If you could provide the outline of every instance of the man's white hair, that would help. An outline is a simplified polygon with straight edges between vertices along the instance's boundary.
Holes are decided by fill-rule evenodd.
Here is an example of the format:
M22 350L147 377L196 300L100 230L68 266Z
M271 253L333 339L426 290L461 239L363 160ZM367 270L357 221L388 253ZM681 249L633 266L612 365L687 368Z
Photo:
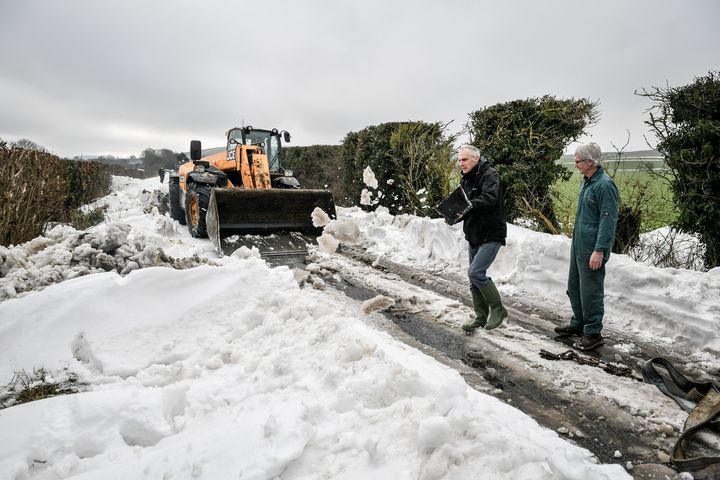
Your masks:
M575 152L575 156L579 157L580 159L589 163L593 165L599 165L601 161L602 157L602 152L600 146L594 142L589 143L578 146Z
M472 145L468 144L465 144L461 146L457 149L458 155L462 150L466 150L470 152L472 156L477 157L475 158L480 158L481 156L480 152L478 148Z

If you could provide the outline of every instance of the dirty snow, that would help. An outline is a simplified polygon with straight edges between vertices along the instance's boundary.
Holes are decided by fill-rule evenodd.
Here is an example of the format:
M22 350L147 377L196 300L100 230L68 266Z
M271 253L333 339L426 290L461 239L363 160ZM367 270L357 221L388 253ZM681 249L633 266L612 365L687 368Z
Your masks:
M698 357L716 363L720 352L720 267L704 272L682 269L656 268L634 261L626 255L612 254L607 267L605 290L605 326L613 330L632 333L647 341L660 341L669 345L678 341L698 352ZM441 220L404 215L392 216L382 207L371 213L355 208L342 210L340 217L357 223L363 235L363 247L372 253L398 263L409 264L426 271L466 275L467 245L462 234L462 224L448 226ZM489 272L505 296L531 296L539 305L569 317L571 313L565 292L569 262L570 238L545 234L508 224L507 245L501 249Z
M0 249L3 297L0 301L0 385L6 384L15 372L44 368L59 378L71 371L87 384L85 392L13 406L0 411L0 439L0 479L260 478L581 479L628 479L621 456L615 465L595 465L593 456L504 402L471 389L458 373L374 327L373 317L390 303L381 297L363 305L321 285L322 266L309 266L302 275L286 267L271 268L250 248L219 259L210 241L191 238L186 230L159 213L156 192L167 193L167 185L156 180L115 179L115 193L96 203L108 206L106 222L83 233L61 226L26 244ZM607 328L635 332L640 337L695 346L699 360L717 364L720 269L705 273L647 267L615 254L607 266ZM448 227L442 220L341 208L338 220L358 227L357 241L373 254L431 272L464 274L467 252L459 226ZM508 241L490 272L504 295L530 297L546 308L569 313L564 293L570 240L509 226Z

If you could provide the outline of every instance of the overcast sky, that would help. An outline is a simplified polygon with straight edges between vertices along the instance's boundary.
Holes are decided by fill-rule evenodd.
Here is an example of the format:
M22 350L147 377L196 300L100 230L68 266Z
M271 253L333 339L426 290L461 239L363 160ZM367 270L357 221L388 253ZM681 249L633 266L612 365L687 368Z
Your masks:
M109 154L120 156L138 155L147 147L187 151L190 139L200 139L206 147L222 145L226 129L240 124L290 130L294 145L340 144L347 133L384 122L414 120L450 122L450 132L461 129L469 112L501 102L547 94L563 98L587 98L598 101L601 118L584 139L598 141L605 151L624 144L630 130L629 150L645 149L647 99L633 95L636 89L654 86L681 86L720 67L720 2L715 0L493 1L366 0L244 1L218 0L0 0L0 138L8 141L28 138L61 156Z

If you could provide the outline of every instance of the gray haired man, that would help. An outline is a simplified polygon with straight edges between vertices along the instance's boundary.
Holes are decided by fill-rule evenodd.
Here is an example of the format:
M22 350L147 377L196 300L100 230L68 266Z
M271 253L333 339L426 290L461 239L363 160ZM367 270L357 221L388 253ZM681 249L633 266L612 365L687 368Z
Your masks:
M567 294L570 300L573 316L569 325L555 328L555 332L561 336L582 335L581 339L574 343L574 347L583 350L591 350L603 344L604 340L601 334L603 326L605 265L609 258L614 241L618 212L618 190L613 180L604 170L600 162L602 154L599 144L593 142L579 146L575 153L575 165L583 176L583 182L580 190L573 231Z
M463 232L469 244L469 266L468 273L475 314L475 320L461 327L469 334L479 327L491 330L498 327L507 319L508 315L494 282L487 275L487 271L496 257L502 245L506 243L507 228L505 218L503 191L497 171L481 156L478 149L471 145L462 145L457 152L462 176L460 183L473 207L463 217Z

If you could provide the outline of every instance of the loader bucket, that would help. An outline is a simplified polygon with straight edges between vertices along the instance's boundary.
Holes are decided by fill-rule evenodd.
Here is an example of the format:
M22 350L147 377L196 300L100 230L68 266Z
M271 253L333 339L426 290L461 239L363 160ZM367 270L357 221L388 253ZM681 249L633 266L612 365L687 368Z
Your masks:
M241 189L217 188L212 190L206 217L206 224L208 236L213 242L219 255L230 253L241 246L258 246L262 255L273 255L294 254L306 252L306 243L310 243L322 233L322 227L313 227L311 215L315 208L319 207L332 217L335 217L335 209L332 193L326 190L262 189Z

